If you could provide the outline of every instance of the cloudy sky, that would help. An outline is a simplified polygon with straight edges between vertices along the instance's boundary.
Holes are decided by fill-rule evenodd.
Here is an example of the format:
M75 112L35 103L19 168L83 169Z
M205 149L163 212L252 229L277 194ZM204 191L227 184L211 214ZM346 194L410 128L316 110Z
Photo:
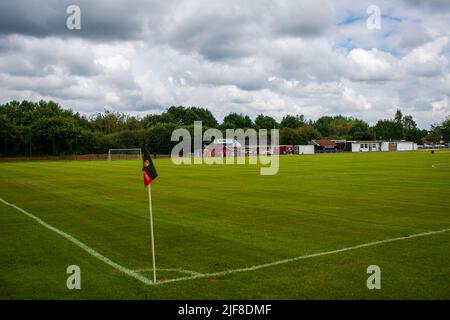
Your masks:
M325 114L340 114L362 118L371 123L381 118L392 118L396 108L415 117L420 127L426 128L450 114L450 0L406 0L402 1L356 0L331 1L321 0L222 0L153 1L107 0L85 1L29 0L1 0L0 5L0 103L16 99L52 99L69 108L88 114L108 109L140 115L147 113L159 113L169 105L202 106L209 108L220 121L228 112L242 112L254 118L259 113L269 114L279 120L286 114L303 114L308 118L316 119ZM66 26L67 6L77 4L81 10L81 30L69 30ZM372 4L381 9L381 29L367 28L368 8Z

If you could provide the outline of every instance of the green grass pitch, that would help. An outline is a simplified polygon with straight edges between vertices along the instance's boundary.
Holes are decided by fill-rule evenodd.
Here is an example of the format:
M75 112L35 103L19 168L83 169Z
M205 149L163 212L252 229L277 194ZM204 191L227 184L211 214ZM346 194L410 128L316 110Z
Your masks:
M212 273L248 267L315 253L336 250L370 242L450 228L450 152L398 152L394 153L334 154L280 157L280 172L274 176L261 176L257 165L209 165L174 166L169 159L158 159L154 162L160 176L152 185L158 279L164 280L191 276L176 269L189 270L200 273ZM450 231L290 262L256 270L154 285L147 285L102 262L63 237L15 209L0 203L0 299L7 299L338 299L390 299L403 298L450 299ZM143 186L140 161L96 161L0 163L0 197L72 236L109 259L131 270L142 270L141 274L151 279L151 261L147 193ZM66 286L66 267L77 264L81 269L81 290L68 290ZM367 290L368 265L378 265L381 269L381 290Z

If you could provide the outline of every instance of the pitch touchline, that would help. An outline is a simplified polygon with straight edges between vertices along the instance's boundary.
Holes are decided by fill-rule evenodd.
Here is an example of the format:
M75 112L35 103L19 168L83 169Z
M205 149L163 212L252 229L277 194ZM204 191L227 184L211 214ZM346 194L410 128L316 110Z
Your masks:
M156 268L157 271L161 271L174 272L189 274L195 276L199 275L203 275L203 273L198 272L190 270L186 270L181 268ZM149 272L153 271L153 268L144 268L142 269L137 269L132 271L140 273L143 272Z
M375 246L381 244L414 238L443 233L450 231L450 228L436 231L427 232L400 237L371 242L335 250L322 252L290 258L276 261L269 263L243 268L238 269L234 269L212 273L206 273L198 275L158 281L155 285L161 284L194 279L227 275L229 274L243 272L252 271L288 263L304 259L328 255L334 254L347 251L354 250L366 247Z
M23 209L0 198L0 202L21 212L33 219L43 226L57 233L75 244L93 256L116 269L148 285L156 285L175 282L226 275L230 274L257 270L270 267L288 263L304 259L328 255L374 246L386 243L399 241L414 238L449 232L450 228L434 231L425 232L406 236L381 240L335 250L327 251L285 259L263 264L237 269L233 269L211 273L195 273L194 275L183 277L159 281L155 283L151 280L143 276L136 270L131 270L120 265L107 258L70 235L48 224L39 218L26 211Z
M0 202L21 212L27 216L33 219L40 224L50 230L51 230L65 238L84 250L91 255L110 266L140 281L145 284L153 284L153 281L149 279L134 271L122 266L99 253L93 249L83 243L69 234L54 227L37 217L23 209L17 206L6 201L2 198L0 198Z

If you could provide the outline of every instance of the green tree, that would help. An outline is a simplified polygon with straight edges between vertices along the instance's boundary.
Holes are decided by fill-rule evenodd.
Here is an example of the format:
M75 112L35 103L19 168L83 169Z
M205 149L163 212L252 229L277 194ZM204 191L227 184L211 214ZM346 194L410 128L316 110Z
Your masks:
M285 145L295 145L302 144L302 138L300 134L297 129L285 127L280 130L280 144Z
M441 127L440 131L444 141L449 142L450 142L450 116L446 118L447 119L443 121L440 127Z
M243 128L241 129L253 128L253 124L252 121L249 116L241 114L235 113L231 113L224 117L223 123L221 126L222 129L234 129Z
M440 125L433 125L432 124L431 129L425 138L426 142L431 143L440 143L440 142L443 138L442 129Z
M262 114L261 114L257 116L255 120L255 125L257 129L267 129L265 130L275 129L279 126L276 120L273 118L269 116L265 116Z
M355 120L352 125L350 131L349 129L349 134L352 140L368 140L372 138L369 125L365 122L361 120Z
M329 137L331 134L331 129L330 125L333 120L333 117L329 116L322 116L316 121L315 121L313 125L316 130L318 130L323 137Z
M403 117L401 121L403 129L405 133L409 131L409 130L413 130L417 128L417 124L416 123L411 115L407 115Z
M204 108L194 107L172 106L159 115L151 114L141 118L107 110L88 118L63 107L52 101L42 101L35 102L25 100L21 101L11 101L0 105L0 156L49 155L95 153L104 153L110 148L129 148L138 147L148 142L153 150L159 153L169 153L174 143L169 140L174 129L182 127L192 132L194 120L203 121L203 131L210 127L217 127L218 123L210 111ZM338 116L323 116L313 123L305 121L303 116L286 115L281 124L282 129L280 135L282 144L305 144L313 139L321 137L339 137L360 140L370 139L375 136L379 139L394 140L404 139L420 143L424 137L430 142L450 141L450 117L431 128L430 132L418 128L411 115L404 116L398 109L393 120L380 120L372 129L362 120ZM271 129L279 126L274 118L259 114L254 125L248 116L230 112L219 127L223 130L227 128L244 128Z
M169 123L165 123L163 124L158 124L154 126L146 131L144 140L149 146L150 150L158 154L170 154L171 151L176 142L172 142L171 139L172 132L179 127L175 124Z
M126 119L126 129L131 130L138 130L143 129L143 123L137 117L133 116L127 116Z
M353 120L339 115L333 118L329 125L330 131L330 136L333 136L337 138L345 138L349 136L349 133L353 125Z
M165 113L165 112L160 115L156 114L151 114L144 117L142 121L143 123L143 127L145 128L149 128L155 125L165 123L172 123L176 124L175 118L173 114Z
M379 120L374 127L374 131L376 135L377 139L392 140L401 140L403 137L403 129L401 123L399 123L394 120Z
M306 125L305 119L303 115L298 115L294 116L290 115L285 115L280 123L280 127L283 128L298 128L302 126Z
M35 141L36 151L37 154L49 154L53 155L66 154L70 154L74 153L74 141L77 133L77 129L72 118L57 116L56 117L46 118L42 118L34 123L32 129L34 133L33 141Z
M126 119L126 115L121 113L110 111L106 109L104 113L98 113L94 115L91 119L91 121L95 129L105 134L115 133L127 129Z
M311 140L316 139L321 137L319 132L313 127L308 125L306 125L299 128L282 128L280 131L280 143L288 145L303 145L308 144Z
M394 117L394 121L397 123L402 123L402 119L403 117L402 113L400 109L397 109Z
M309 144L311 140L322 138L320 134L313 126L309 125L305 125L297 129L298 132L300 136L300 139L299 144Z
M203 125L210 127L216 127L218 124L218 122L210 111L204 108L196 107L190 107L186 108L182 106L174 107L176 106L172 106L167 109L166 113L172 116L173 122L179 125L193 125L194 121L202 121Z
M7 114L0 114L0 132L2 147L0 151L3 156L13 155L13 150L14 142L18 134L17 127L14 123L10 121Z
M201 120L203 125L212 128L218 127L218 123L216 119L212 113L208 109L197 107L190 107L191 110L196 114L197 118L197 120ZM193 123L185 123L185 125L193 125Z
M428 132L425 130L421 130L417 128L415 128L407 131L404 137L405 140L408 141L412 141L419 144L423 142L423 140L426 136Z

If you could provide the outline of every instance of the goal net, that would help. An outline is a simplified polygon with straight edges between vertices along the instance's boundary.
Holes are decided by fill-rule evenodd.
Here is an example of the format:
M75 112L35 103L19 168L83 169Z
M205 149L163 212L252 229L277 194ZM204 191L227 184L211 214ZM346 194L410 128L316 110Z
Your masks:
M108 154L108 160L113 160L132 159L142 159L142 153L140 148L131 148L129 149L109 149Z

